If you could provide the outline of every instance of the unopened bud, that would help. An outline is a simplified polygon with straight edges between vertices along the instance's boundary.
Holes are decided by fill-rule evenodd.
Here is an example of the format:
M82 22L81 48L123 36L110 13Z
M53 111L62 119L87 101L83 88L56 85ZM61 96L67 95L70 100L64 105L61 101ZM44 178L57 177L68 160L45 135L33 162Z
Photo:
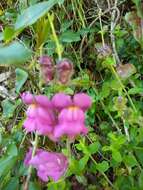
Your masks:
M95 43L95 47L96 49L98 54L98 58L101 59L101 58L105 58L110 55L111 55L112 51L110 47L111 46L109 46L106 44L105 43L103 47L102 43L97 43L96 45Z
M121 79L125 80L126 79L130 77L135 73L136 73L136 69L134 65L132 64L126 63L128 64L120 65L116 68L116 70Z
M53 62L53 59L51 57L44 55L45 56L41 56L39 59L39 61L41 68L42 75L45 82L47 83L52 80L54 79L55 69Z
M73 73L73 63L68 59L62 59L62 60L58 62L57 67L57 77L59 81L63 84L64 84L68 83L71 78L71 77Z

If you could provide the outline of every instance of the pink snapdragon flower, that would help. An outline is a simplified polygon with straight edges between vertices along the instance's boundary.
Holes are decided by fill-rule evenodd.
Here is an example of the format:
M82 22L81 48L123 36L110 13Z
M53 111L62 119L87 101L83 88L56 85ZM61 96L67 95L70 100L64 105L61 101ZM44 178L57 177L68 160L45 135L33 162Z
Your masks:
M32 165L33 167L37 169L37 174L41 180L45 181L46 182L48 181L48 177L50 177L55 181L59 180L60 177L63 176L66 171L68 167L68 161L66 157L62 154L60 153L48 152L41 149L39 149L36 151L36 155L32 158L32 151L30 148L30 150L27 154L24 162L26 166Z
M57 93L52 99L53 106L59 111L58 121L58 125L56 126L55 127L54 132L54 136L55 138L59 138L63 136L64 135L68 136L71 139L73 139L78 135L82 133L83 134L87 134L88 130L85 126L85 116L84 112L90 107L92 103L91 99L87 94L83 93L75 94L72 100L71 97L62 93Z
M29 93L23 93L21 97L24 103L28 105L29 106L26 113L27 117L24 123L24 128L25 128L27 132L31 132L36 131L40 134L45 135L52 133L53 129L54 124L55 126L55 122L56 122L54 113L52 109L52 105L47 96L41 95L39 95L35 96Z

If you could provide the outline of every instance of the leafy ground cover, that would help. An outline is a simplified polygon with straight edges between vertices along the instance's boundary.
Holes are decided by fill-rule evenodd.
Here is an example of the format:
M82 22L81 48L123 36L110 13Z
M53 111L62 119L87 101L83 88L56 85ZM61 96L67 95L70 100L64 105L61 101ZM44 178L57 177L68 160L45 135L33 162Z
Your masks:
M0 118L0 189L5 190L94 190L143 190L143 69L143 4L141 0L134 0L130 1L124 0L49 0L45 1L31 0L9 0L0 2Z

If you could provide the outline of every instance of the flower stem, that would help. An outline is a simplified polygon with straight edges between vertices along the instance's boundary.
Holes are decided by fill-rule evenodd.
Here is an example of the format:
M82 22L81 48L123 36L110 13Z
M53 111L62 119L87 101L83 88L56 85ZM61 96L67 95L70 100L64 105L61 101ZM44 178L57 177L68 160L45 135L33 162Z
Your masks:
M67 150L67 155L69 159L69 164L71 161L71 142L68 138L66 142Z
M52 15L48 14L48 18L50 26L52 30L54 40L56 45L58 57L59 57L59 60L61 60L62 56L62 47L60 43L59 42L58 38L56 34L55 27L54 27Z
M23 137L21 142L19 148L21 148L25 140L27 133L28 132L25 132L24 137Z
M28 190L28 187L31 175L32 170L32 166L30 165L28 169L28 173L24 187L24 190ZM35 138L35 139L32 152L32 158L33 158L36 152L37 147L38 143L38 134L36 131Z
M113 184L104 172L100 172L109 184L113 189L118 189L116 188L115 188ZM94 159L92 155L90 155L90 157L94 164L97 165L97 163L95 159Z
M129 100L132 107L135 112L137 113L137 110L130 96L126 90L121 80L115 70L113 66L111 64L111 70L114 75L118 81L120 85L124 91L127 97L128 97L128 101Z
M105 113L107 113L107 114L115 127L116 127L117 131L121 134L121 131L119 127L118 126L110 113L101 99L100 98L100 103L101 103L103 110L104 108ZM99 96L98 92L95 87L93 89L96 95Z

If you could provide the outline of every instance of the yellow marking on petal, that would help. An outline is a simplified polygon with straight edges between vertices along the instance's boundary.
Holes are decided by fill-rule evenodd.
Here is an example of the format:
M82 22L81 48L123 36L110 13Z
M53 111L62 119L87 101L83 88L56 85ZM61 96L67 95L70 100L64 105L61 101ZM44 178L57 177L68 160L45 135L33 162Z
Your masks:
M76 106L70 106L68 109L72 111L80 109Z
M35 108L38 106L35 104L31 104L30 107L34 109Z

